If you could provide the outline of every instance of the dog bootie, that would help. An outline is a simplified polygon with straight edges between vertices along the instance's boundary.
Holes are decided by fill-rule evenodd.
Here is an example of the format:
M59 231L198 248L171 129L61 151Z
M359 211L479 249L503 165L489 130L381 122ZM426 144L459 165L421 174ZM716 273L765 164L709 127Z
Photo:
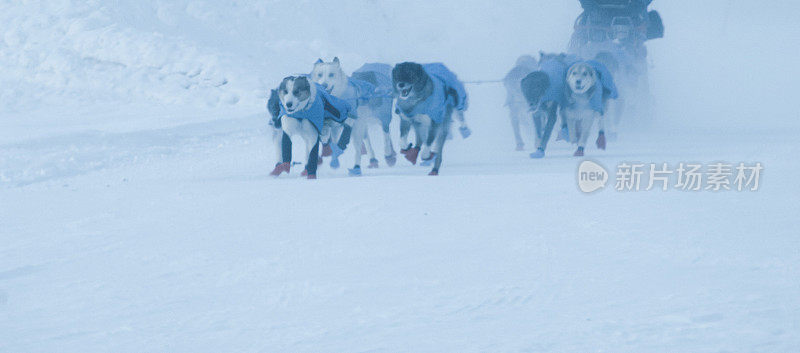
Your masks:
M516 147L516 151L524 151L524 143L518 143Z
M545 154L545 153L544 149L540 148L538 148L537 151L534 152L530 154L530 158L535 159L539 159L544 158Z
M353 169L348 169L348 175L351 176L361 176L362 174L360 166L356 165Z
M428 166L432 165L436 154L433 152L431 152L429 158L425 159L422 159L421 163L419 163L423 166Z
M386 156L385 155L385 160L386 162L389 167L393 167L396 164L397 160L396 153L393 152L392 155Z
M557 141L562 140L569 141L569 131L567 127L562 127L557 136Z
M400 151L405 155L406 159L413 164L416 165L418 155L420 151L421 150L417 147L413 147L409 146L409 148Z
M330 144L331 143L324 143L322 146L322 156L324 157L331 156L332 154L332 150Z
M270 174L270 176L276 177L280 176L284 172L288 174L290 171L290 165L289 161L284 163L280 163L276 165L274 169Z
M379 168L379 162L377 159L373 158L371 158L369 162L369 164L368 168L372 169Z
M301 172L301 176L308 176L308 172L307 169L305 169Z
M427 175L432 176L438 176L439 174L438 175L438 170L433 170Z
M330 163L330 167L334 169L338 169L340 167L340 163L338 159L343 153L343 150L336 144L331 144L331 148L332 152L331 157L332 159Z
M459 131L463 139L465 139L471 136L471 131L468 126L463 126L459 128Z
M578 147L573 156L578 157L583 157L584 155L584 148L582 147Z
M596 146L597 144L598 149L603 150L607 149L606 148L606 140L604 132L601 131L596 141Z
M315 174L309 174L311 175L307 175L307 179L312 180L318 179L317 178Z

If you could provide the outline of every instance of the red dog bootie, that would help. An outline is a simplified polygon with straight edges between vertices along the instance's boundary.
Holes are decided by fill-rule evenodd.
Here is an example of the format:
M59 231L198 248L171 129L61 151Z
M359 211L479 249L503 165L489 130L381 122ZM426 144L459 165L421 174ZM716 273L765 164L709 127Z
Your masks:
M598 149L603 150L607 149L606 148L606 140L604 132L601 131L596 141L596 146L597 144Z
M413 164L416 165L417 158L420 151L421 150L417 147L411 147L411 145L409 145L409 147L401 150L401 153L404 154L405 158Z
M332 150L329 143L323 143L322 148L322 156L324 157L331 156L332 154Z
M277 177L283 173L285 173L284 172L288 174L290 171L290 163L288 162L283 162L285 163L280 163L276 165L272 172L271 171L270 176Z

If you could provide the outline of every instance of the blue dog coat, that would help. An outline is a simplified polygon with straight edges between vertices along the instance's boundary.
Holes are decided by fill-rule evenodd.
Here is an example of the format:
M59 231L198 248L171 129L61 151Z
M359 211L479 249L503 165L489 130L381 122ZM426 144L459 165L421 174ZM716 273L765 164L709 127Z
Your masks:
M463 111L467 109L467 94L464 86L462 82L458 80L457 76L440 63L424 64L423 68L433 81L434 87L432 94L423 101L416 105L409 116L413 116L423 114L427 115L436 123L442 123L447 107L450 106L455 109Z
M602 114L604 113L603 102L604 97L612 99L618 98L618 92L613 77L607 68L601 63L593 60L584 61L598 73L598 79L595 85L595 89L590 98L590 102L592 109Z
M348 102L331 95L319 84L313 83L316 87L316 95L311 105L302 110L291 113L287 113L282 103L281 106L281 116L288 116L293 118L309 120L317 129L318 131L322 131L323 124L325 119L331 119L342 124L350 113L352 108Z

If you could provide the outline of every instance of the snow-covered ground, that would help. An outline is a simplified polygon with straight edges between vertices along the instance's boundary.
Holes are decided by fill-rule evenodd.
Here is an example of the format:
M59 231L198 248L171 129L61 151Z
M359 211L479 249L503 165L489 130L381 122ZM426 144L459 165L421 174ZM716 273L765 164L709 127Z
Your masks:
M299 178L299 168L277 180L266 176L275 163L263 107L263 91L285 74L305 71L317 56L341 56L350 70L365 60L444 60L465 79L499 78L521 52L562 49L579 5L532 1L505 8L477 2L411 2L430 10L456 10L456 22L431 36L424 30L441 17L416 18L402 11L402 2L301 2L121 1L107 2L60 1L0 4L0 225L0 352L154 352L484 351L568 352L795 352L800 345L800 294L799 179L798 104L787 84L798 77L788 44L800 31L788 25L792 1L768 7L727 1L654 3L666 20L668 37L650 44L657 116L652 127L626 130L604 153L589 148L589 157L613 171L620 162L760 162L765 166L759 192L619 192L609 189L587 196L578 191L571 146L553 142L549 158L536 162L513 150L500 85L470 85L472 137L449 142L441 177L426 177L427 169L400 161L396 167L366 170L363 178L348 178L345 171L323 167L316 182ZM380 27L358 42L360 32L345 24L318 24L329 14L349 14ZM386 46L373 42L385 37L404 39ZM712 7L723 9L706 18L697 13ZM532 29L506 38L524 24ZM293 36L290 24L307 26ZM457 32L469 20L481 24Z

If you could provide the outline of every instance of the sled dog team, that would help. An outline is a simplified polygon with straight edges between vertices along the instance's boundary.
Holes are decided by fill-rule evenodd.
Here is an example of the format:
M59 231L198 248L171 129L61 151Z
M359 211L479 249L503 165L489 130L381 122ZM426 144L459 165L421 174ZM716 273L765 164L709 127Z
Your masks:
M472 134L463 114L468 109L468 97L463 83L442 63L424 64L405 62L393 66L377 63L365 64L349 76L343 70L337 57L330 62L317 61L308 75L288 76L271 92L268 103L275 146L277 163L270 175L276 177L289 172L292 165L292 136L300 137L305 143L307 160L302 175L315 180L318 166L323 163L323 157L330 157L330 168L339 168L341 155L350 145L354 156L353 167L347 170L350 176L362 176L361 164L365 153L369 158L368 168L378 168L379 162L368 134L369 126L381 126L384 139L383 157L388 166L396 165L397 155L390 133L389 124L395 114L400 120L400 152L410 162L432 167L428 175L438 175L443 159L443 150L454 121L458 123L458 130L464 139ZM541 54L540 60L523 56L504 80L508 93L507 105L510 110L518 150L524 149L519 123L534 120L536 149L531 158L542 158L560 109L562 120L560 135L578 146L574 156L583 156L589 133L596 119L600 121L600 134L596 142L599 148L605 149L604 123L603 119L609 100L618 97L613 78L605 65L595 59L585 61L563 54ZM412 128L414 132L414 142L408 142Z

